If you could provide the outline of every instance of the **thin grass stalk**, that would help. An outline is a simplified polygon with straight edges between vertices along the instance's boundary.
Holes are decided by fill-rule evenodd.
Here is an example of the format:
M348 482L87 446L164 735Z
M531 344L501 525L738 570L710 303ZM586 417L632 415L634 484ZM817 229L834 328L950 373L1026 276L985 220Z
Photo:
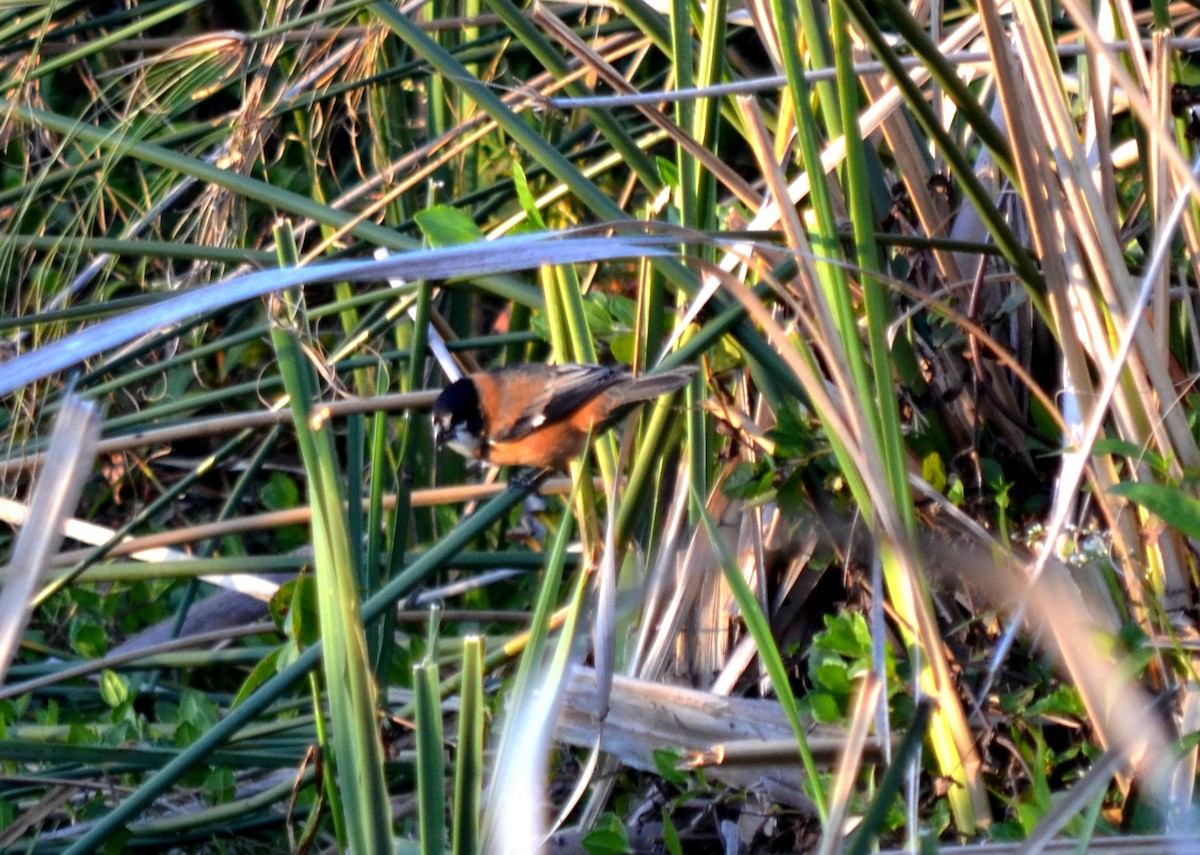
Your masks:
M667 11L670 25L672 69L675 89L690 89L695 87L691 9L689 0L670 0ZM701 228L704 218L699 209L697 193L701 173L696 160L681 144L677 143L675 164L678 172L679 185L675 190L675 206L679 213L680 221L686 228ZM689 98L675 102L676 126L691 132L695 128L695 102Z
M707 87L721 80L725 70L727 1L711 0L703 8L699 43L693 49L690 28L686 30L686 43L677 44L685 53L676 55L676 88ZM679 202L682 224L706 231L715 230L717 215L717 184L715 176L680 146L677 150L681 190ZM706 420L698 405L705 395L705 378L697 375L689 384L687 391L688 408L685 415L686 449L689 469L697 495L707 495L711 481L711 461ZM699 146L715 148L721 116L719 106L708 99L701 99L685 110L684 105L692 102L688 99L676 105L678 125L689 132ZM677 0L672 5L672 15L690 15L691 6L688 0ZM636 495L627 495L624 505L641 506ZM711 248L694 250L710 261L714 252ZM682 308L687 297L680 293L676 298ZM647 346L657 346L657 340L646 336ZM655 419L661 411L661 403L654 410ZM693 519L703 509L693 508Z
M212 752L245 728L320 662L324 641L319 641L300 653L293 662L266 682L189 747L172 759L132 794L95 823L93 827L65 851L64 855L88 855L148 807L194 766L209 759ZM471 543L498 520L509 513L526 495L526 489L509 489L495 497L458 525L456 529L436 544L362 605L363 620L369 624L422 581Z
M479 175L479 161L480 147L477 142L463 153L457 175L461 186L459 188L460 195L472 189L477 183ZM461 17L466 22L477 21L483 12L482 0L464 0L460 3ZM460 92L458 96L457 113L460 125L469 120L475 108L468 96ZM470 45L481 37L481 29L468 23L459 33L463 45ZM471 76L482 79L482 66L477 63L469 63L466 67Z
M201 159L185 155L154 143L130 140L103 128L99 128L47 111L15 103L6 98L0 98L0 110L12 120L51 130L78 141L107 150L114 149L126 156L187 175L291 214L338 227L349 227L352 234L360 239L396 250L411 249L417 244L411 239L403 237L393 230L365 221L355 222L356 217L315 202L311 199L247 176L215 166Z
M480 828L484 763L484 720L486 708L483 687L483 639L477 635L463 638L459 720L455 767L451 849L452 855L476 855L481 851Z
M865 444L842 441L857 435L849 429L845 414L829 395L824 378L803 338L794 339L787 336L762 302L734 278L725 279L724 284L747 309L777 347L789 370L802 384L825 429L829 443L852 490L862 510L879 516L871 520L881 546L880 556L894 608L901 617L906 640L920 656L922 669L919 673L921 688L947 704L939 713L931 738L945 775L961 785L949 791L963 834L973 832L976 815L986 822L989 816L978 778L979 767L960 703L957 699L938 630L910 549L895 545L897 539L903 544L903 530L886 497L886 480L875 473L881 468L875 449ZM829 362L830 370L837 371L837 363ZM857 474L862 480L850 479Z
M432 483L432 467L414 466L417 450L426 446L429 436L428 419L418 420L413 410L405 411L397 456L400 468L396 482L396 503L391 513L387 544L387 567L379 571L375 580L377 584L384 585L404 563L412 518L413 485L424 486ZM404 384L406 392L418 389L424 385L430 316L432 310L433 286L427 279L417 283L417 300L412 312L412 323L406 329L411 331L408 370ZM392 632L395 617L387 612L372 631L377 632L374 663L382 685L386 685L386 676L390 669ZM373 479L384 480L383 466L388 457L383 454L376 464ZM386 430L386 422L380 422L380 430Z
M620 557L615 538L618 498L618 485L614 482L607 493L603 543L597 543L599 558L594 574L596 578L592 627L592 652L596 682L595 718L603 723L608 717L613 677L616 667L617 643L617 591Z
M485 0L488 6L500 17L509 33L515 36L556 79L561 80L571 75L571 70L552 45L530 21L526 15L508 0ZM661 188L661 180L653 161L607 110L588 109L587 117L623 161L634 171L645 188L653 195ZM572 81L563 89L569 97L587 97L593 92L581 82Z
M1174 125L1171 108L1171 51L1164 31L1152 35L1152 59L1151 90L1153 107L1165 126ZM1147 194L1153 214L1154 229L1156 233L1164 224L1163 220L1169 213L1168 193L1170 188L1169 173L1164 157L1157 150L1168 140L1155 135L1148 140ZM1167 353L1167 338L1169 331L1169 290L1171 271L1164 266L1160 273L1154 298L1151 303L1151 328L1162 345L1162 353ZM1096 219L1105 222L1098 211Z
M349 543L359 547L364 543L364 500L362 476L344 478L346 502L346 525ZM364 416L356 413L345 421L345 465L347 473L364 473L366 464L366 442ZM372 577L378 568L367 568L364 563L365 553L360 548L355 562L357 588L364 591L376 589Z
M391 815L376 722L376 694L359 607L356 551L351 545L341 473L336 463L331 425L311 404L317 397L310 369L301 351L294 320L285 316L282 301L275 301L272 312L279 325L271 333L294 416L294 425L308 481L308 496L313 508L312 531L319 614L324 647L323 662L333 728L334 764L344 806L348 841L355 852L381 852L392 848ZM280 227L275 233L283 264L294 262L296 256L290 231Z
M587 320L581 285L573 265L556 267L552 279L557 291L558 302L563 310L568 338L564 341L554 343L556 350L566 355L569 362L593 364L597 361L594 339Z
M899 793L911 762L918 752L925 736L932 710L933 701L926 698L920 700L915 708L909 728L894 753L893 763L888 767L856 833L844 850L845 855L864 855L874 849L878 836L878 830L882 825L895 797Z
M512 695L514 702L529 691L534 677L534 670L539 667L544 658L552 616L559 598L567 549L571 541L573 518L569 515L563 515L546 560L545 570L531 620L527 638L522 645L522 654L512 685ZM576 505L583 483L577 479L567 503L568 507Z
M169 506L215 467L217 463L237 451L253 437L251 430L243 430L226 442L214 453L202 461L113 531L109 540L89 551L66 572L54 578L37 594L37 602L41 603L70 583L90 567L102 560L123 540L132 532Z
M52 555L61 543L63 536L63 522L80 499L86 477L91 470L101 423L100 410L95 404L72 395L67 398L54 424L48 453L50 461L43 470L31 497L27 521L16 538L0 591L0 687L5 683L8 671L32 612L33 596L45 575Z
M846 745L842 753L830 798L830 810L817 855L834 855L842 838L842 829L849 812L849 802L860 771L863 751L873 718L885 686L874 673L868 672L863 678L856 694ZM883 739L883 744L888 744L888 739Z
M789 44L800 47L799 37L803 38L804 54L796 53L796 68L803 68L803 56L809 57L808 65L815 68L828 68L834 65L824 8L810 0L795 0L793 10L785 20L794 22L798 19L799 27L792 26L786 40L780 32L775 35L785 52ZM825 122L826 132L831 139L842 134L841 119L838 106L841 93L834 88L834 81L825 78L815 81L816 103ZM783 64L789 80L789 86L794 85L793 71L786 57ZM814 165L808 169L814 176L820 172ZM791 102L794 107L796 102L793 97Z
M24 234L8 233L0 237L2 243L17 248L46 251L55 249L81 255L103 254L121 257L144 257L154 259L176 259L182 261L201 261L215 264L258 265L270 263L276 257L272 252L241 247L208 246L186 241L170 241L147 238L134 239L105 236L92 236L65 234ZM159 299L157 295L150 294L133 297L108 300L99 305L87 304L61 309L61 313L80 312L105 312L118 311L123 303ZM17 318L5 318L6 322L30 323L45 313L47 320L61 316L53 312L37 312Z
M316 748L318 753L317 770L320 777L321 797L328 803L331 824L339 847L344 849L348 843L348 833L343 803L337 779L337 760L335 748L330 741L326 718L322 713L322 698L320 681L316 672L310 671L307 676L313 720ZM306 831L306 837L312 830L313 816L310 820L310 830Z
M713 0L703 6L703 17L698 47L697 68L694 77L696 86L703 88L718 84L725 76L726 39L728 6L727 0ZM682 127L690 129L691 134L698 144L715 151L721 119L720 104L709 99L700 99L696 103L691 125L681 123ZM697 186L694 192L701 228L707 231L715 229L718 212L716 183L712 174L703 169L697 177Z
M553 730L554 715L563 694L570 661L590 584L590 574L584 571L578 574L570 602L552 616L549 611L561 580L561 569L553 574L554 588L543 583L530 632L506 645L506 649L522 649L512 692L507 703L507 714L497 750L492 779L488 792L483 822L484 850L519 853L538 848L545 842L540 816L544 803L544 765ZM561 632L550 661L546 662L549 627L561 624ZM560 535L555 539L554 551L565 550L569 538ZM559 535L567 531L568 515L563 515ZM553 576L548 568L546 577L549 581Z
M693 497L693 505L700 508L700 517L719 565L736 603L747 630L752 637L779 703L794 732L800 757L808 777L811 790L808 794L812 799L822 824L826 822L828 811L819 773L809 746L796 699L791 689L788 673L772 634L770 625L758 602L757 596L747 583L729 550L721 533L699 497Z
M197 828L211 828L210 834L215 837L237 831L239 819L248 820L247 827L254 828L256 818L261 822L264 815L269 817L282 801L300 785L308 785L314 776L311 768L299 775L299 780L290 779L262 790L251 796L228 803L168 818L153 820L133 825L129 830L140 844L151 846L156 844L147 838L154 836L194 834ZM295 818L301 818L307 812L297 807L291 815ZM175 846L179 845L175 840L163 841L159 845Z
M892 361L886 335L892 314L883 285L877 276L878 252L874 239L874 219L869 202L869 184L862 138L858 136L858 91L853 75L851 46L842 5L835 3L831 10L846 146L847 203L855 236L856 257L861 276L872 379L870 385L860 385L857 393L870 395L874 405L868 416L873 438L878 441L889 497L877 497L876 502L887 502L901 528L895 535L911 544L916 533L916 515L909 484L902 428L893 388ZM929 597L917 568L889 547L881 556L888 592L903 622L910 628L903 635L920 643L921 685L937 699L937 709L931 722L931 736L941 771L955 782L947 793L960 831L971 836L977 824L990 825L990 815L971 734L962 711L931 613Z
M417 794L420 849L423 855L444 855L446 844L445 783L445 763L443 741L443 723L440 703L438 669L435 661L428 660L414 665L413 674L417 759Z
M785 71L788 82L787 90L788 100L796 116L796 128L802 163L810 177L810 197L813 207L817 237L814 246L819 275L829 294L831 303L836 304L838 283L845 291L845 277L838 269L824 262L838 258L840 245L836 232L836 221L831 192L821 165L820 144L817 134L818 125L810 101L810 88L804 73L803 60L804 53L799 42L799 15L796 0L770 0L777 36L782 49ZM819 50L824 36L805 19L805 34L812 50ZM822 99L822 105L829 107L826 118L836 123L835 99ZM805 14L811 13L811 6Z
M846 149L845 171L847 207L854 236L855 258L862 290L871 377L869 384L857 375L857 394L869 394L873 407L868 408L868 422L872 424L872 438L878 441L892 501L907 537L915 536L916 517L908 484L907 463L897 401L894 392L894 375L887 335L892 313L887 294L879 277L879 254L875 239L875 219L870 202L870 185L862 137L858 133L858 87L853 74L850 38L842 7L835 2L830 9L832 27ZM846 351L855 349L847 342ZM878 421L869 416L874 413Z
M961 186L964 197L972 204L1007 261L1012 265L1042 318L1049 318L1049 311L1045 303L1045 282L1026 249L1016 237L996 207L988 191L974 173L972 166L952 137L939 123L920 90L909 77L902 63L875 20L875 16L858 0L840 0L852 17L859 32L885 67L895 86L902 92L915 120L934 142ZM894 4L889 6L889 14L908 14L901 8L898 13Z
M939 768L950 783L947 795L959 833L965 837L991 825L991 815L982 774L982 762L976 750L974 735L967 723L961 701L955 691L956 683L949 665L946 648L936 623L915 550L908 544L897 545L887 542L879 542L880 560L889 598L897 614L903 616L905 623L901 628L911 656L920 667L915 676L920 695L934 698L935 704L929 727L929 737Z
M427 84L428 89L424 107L428 126L427 136L434 138L443 136L452 126L449 101L450 94L446 78L440 75L430 75ZM451 12L451 0L433 0L425 6L425 14L428 21L435 21L450 16L446 13ZM456 182L448 164L444 164L432 177L431 188L439 188L450 193ZM430 35L443 49L450 50L456 41L455 34L449 31L439 31ZM465 101L467 95L462 89L458 93L460 99ZM431 204L441 200L432 198L427 201Z
M384 552L383 533L387 519L384 512L385 484L392 476L386 451L389 434L387 414L381 410L374 413L369 431L370 441L370 479L365 530L364 591L378 590L390 577L384 574L383 556ZM391 663L393 616L389 611L377 622L366 629L367 648L373 663L378 684L386 690ZM382 366L376 375L376 395L385 395L389 384L386 371ZM399 488L404 491L405 498L410 500L412 492L406 489L401 478ZM398 548L393 537L386 546L394 553ZM395 563L388 561L388 574ZM401 496L396 496L397 505L402 504Z
M649 410L637 439L636 451L628 470L616 521L615 540L621 550L628 543L637 521L645 516L646 507L656 483L655 476L660 470L674 426L678 418L675 395L645 405ZM685 453L693 466L695 456L692 452L693 442L703 446L695 437L703 438L703 413L697 403L704 395L704 376L698 375L686 393L686 418L692 421L696 413L700 413L701 424L699 428L689 427L686 439L687 447ZM698 474L692 469L693 484L707 484L705 470ZM666 368L683 363L672 361ZM701 463L707 469L708 461L705 457ZM698 385L700 392L694 390Z

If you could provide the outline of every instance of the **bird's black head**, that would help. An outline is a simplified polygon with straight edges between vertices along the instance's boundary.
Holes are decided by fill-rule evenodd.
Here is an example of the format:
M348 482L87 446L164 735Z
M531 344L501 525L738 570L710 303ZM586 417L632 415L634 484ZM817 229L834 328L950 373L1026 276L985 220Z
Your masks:
M477 447L482 436L484 423L477 386L470 378L462 378L444 389L435 402L432 409L436 444L439 449L447 444L463 453L463 446Z

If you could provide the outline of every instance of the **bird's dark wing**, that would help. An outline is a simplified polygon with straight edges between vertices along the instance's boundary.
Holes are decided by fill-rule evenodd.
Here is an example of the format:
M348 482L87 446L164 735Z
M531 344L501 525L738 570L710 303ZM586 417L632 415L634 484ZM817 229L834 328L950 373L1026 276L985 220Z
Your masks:
M604 366L587 365L546 366L546 380L539 390L525 405L517 419L512 424L493 434L493 441L510 442L520 439L544 424L552 424L566 417L612 386L624 380L627 376L624 372Z

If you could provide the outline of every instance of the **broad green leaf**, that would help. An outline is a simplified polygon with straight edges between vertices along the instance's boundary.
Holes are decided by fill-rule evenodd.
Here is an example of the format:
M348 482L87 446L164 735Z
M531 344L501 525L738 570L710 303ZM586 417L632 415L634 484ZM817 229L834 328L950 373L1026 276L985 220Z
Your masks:
M484 235L471 217L462 210L445 206L434 206L416 214L414 219L432 247L440 247L464 244L483 239Z
M604 814L596 821L596 827L586 834L580 843L589 855L621 855L628 851L628 839L624 826L619 817L612 814Z
M275 471L270 474L266 483L260 491L259 496L264 507L270 510L283 510L295 508L300 502L300 491L294 480L282 472Z
M1125 482L1116 485L1109 490L1110 494L1127 499L1148 510L1159 517L1171 527L1192 538L1200 538L1200 501L1177 488L1159 484Z
M275 649L256 664L244 681L231 703L231 707L235 707L241 703L260 686L276 674L279 669L279 665L281 654L281 649Z
M947 474L944 462L939 454L934 452L925 456L922 461L922 476L937 492L943 492L948 482Z
M85 658L99 658L105 655L109 646L104 628L88 619L80 617L72 621L70 629L70 641L72 649Z

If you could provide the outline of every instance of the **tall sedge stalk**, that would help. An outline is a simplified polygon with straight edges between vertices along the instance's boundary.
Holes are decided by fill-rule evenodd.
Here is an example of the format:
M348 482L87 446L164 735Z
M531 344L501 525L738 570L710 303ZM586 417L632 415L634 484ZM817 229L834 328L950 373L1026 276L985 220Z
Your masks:
M421 855L443 855L446 849L445 774L443 727L439 689L438 668L436 662L428 660L414 666L413 675L417 754L417 790L419 835Z
M334 756L325 760L335 765L349 844L355 852L380 852L392 849L391 816L377 724L377 702L371 658L368 653L360 609L356 567L358 552L351 544L347 524L343 475L336 461L331 425L315 404L317 397L311 369L300 345L297 323L302 317L299 305L285 296L272 302L272 337L294 416L294 423L308 482L308 496L313 509L312 532L321 629L324 646L322 659L332 721ZM295 263L294 244L287 229L279 228L276 236L283 264Z
M462 649L463 658L454 780L454 800L452 808L452 836L451 847L453 855L474 855L482 851L480 831L484 766L484 723L486 711L483 685L484 647L482 638L477 635L463 638Z
M837 62L843 85L840 115L827 117L826 127L847 127L847 203L855 230L858 264L861 269L869 358L859 336L859 314L850 301L850 283L844 268L836 262L839 244L832 193L821 172L820 149L796 36L797 11L789 0L773 0L774 10L803 161L809 170L816 234L812 244L815 275L821 286L807 292L810 299L826 308L816 317L833 322L831 327L813 329L828 364L838 369L840 398L830 402L860 429L849 435L830 430L830 441L844 472L857 471L858 477L849 482L877 537L889 599L898 613L905 640L919 662L921 690L936 697L939 705L932 719L930 737L942 774L953 783L948 794L960 833L971 836L990 816L970 733L952 679L913 546L915 515L908 483L904 447L893 388L891 357L884 336L890 318L881 284L869 274L878 266L873 247L873 218L868 204L867 179L861 141L856 135L858 114L855 83L849 73L850 51L839 9L833 19ZM807 242L793 245L798 254L807 251ZM825 397L809 384L808 392L819 400ZM801 241L800 229L792 228L791 237ZM822 35L808 31L811 44ZM759 147L760 158L768 156L765 148Z

